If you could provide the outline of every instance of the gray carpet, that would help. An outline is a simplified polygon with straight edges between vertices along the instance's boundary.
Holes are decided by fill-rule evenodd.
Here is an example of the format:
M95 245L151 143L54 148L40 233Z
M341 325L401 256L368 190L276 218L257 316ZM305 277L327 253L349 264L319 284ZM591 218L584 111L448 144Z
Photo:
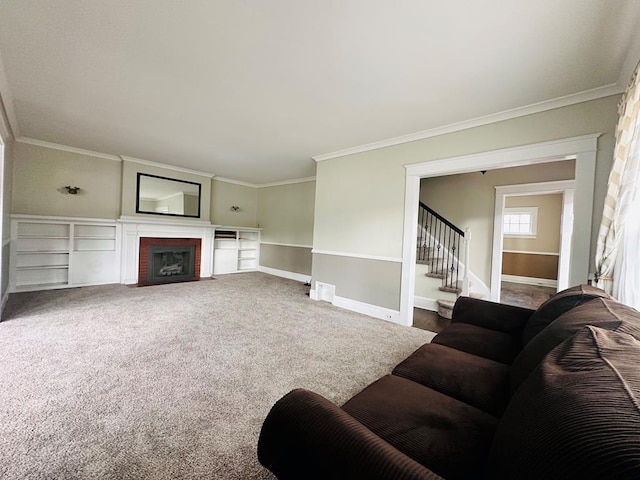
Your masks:
M255 448L262 421L274 402L296 386L311 389L340 404L376 378L389 372L395 364L434 336L430 332L391 324L308 299L303 284L259 273L221 276L217 280L139 288L117 285L15 294L9 300L0 332L0 479L174 478L267 479L275 478L257 463Z

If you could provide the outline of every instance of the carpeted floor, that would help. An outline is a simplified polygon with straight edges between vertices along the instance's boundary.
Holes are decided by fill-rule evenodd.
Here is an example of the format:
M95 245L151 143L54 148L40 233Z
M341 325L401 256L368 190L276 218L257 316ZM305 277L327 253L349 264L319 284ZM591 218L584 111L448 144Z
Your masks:
M257 463L255 448L262 421L275 401L294 387L309 388L340 404L433 337L433 333L377 320L308 299L303 284L259 273L221 276L217 280L139 288L114 285L11 295L0 332L0 479L139 479L273 479L272 475Z

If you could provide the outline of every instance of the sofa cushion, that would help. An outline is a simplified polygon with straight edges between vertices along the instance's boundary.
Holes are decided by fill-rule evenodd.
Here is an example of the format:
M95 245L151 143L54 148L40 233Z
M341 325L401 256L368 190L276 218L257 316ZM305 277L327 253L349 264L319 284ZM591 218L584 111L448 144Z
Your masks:
M638 366L640 355L640 342L632 336L595 327L585 327L553 350L534 373L525 380L508 405L497 429L490 455L488 473L491 478L506 479L600 478L623 479L640 478L640 377Z
M393 370L393 374L412 380L496 416L501 416L509 397L509 373L510 369L507 365L438 344L425 344L401 363Z
M433 339L431 343L443 345L465 352L502 363L510 365L521 348L521 342L520 335L506 333L465 323L453 323L448 326Z
M370 385L343 405L343 409L387 442L437 474L446 478L479 478L476 473L485 471L488 453L497 423L497 419L471 406L407 379L388 374Z
M597 298L612 298L602 290L589 285L579 285L559 292L538 307L528 321L523 331L523 345L527 344L548 325L564 313L584 303Z
M591 325L614 331L619 331L640 337L640 313L634 309L612 300L599 298L583 304L569 311L562 315L548 326L527 344L514 360L511 371L511 391L514 392L522 382L541 362L550 351L566 339L570 337L585 326Z

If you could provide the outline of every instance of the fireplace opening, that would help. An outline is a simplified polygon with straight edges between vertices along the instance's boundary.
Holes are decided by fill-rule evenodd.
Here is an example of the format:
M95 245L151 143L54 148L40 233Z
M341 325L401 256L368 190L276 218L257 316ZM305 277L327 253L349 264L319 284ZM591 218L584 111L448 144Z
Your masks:
M164 283L188 280L195 278L195 246L192 245L188 246L178 246L174 247L160 246L153 246L149 247L149 263L147 283Z
M140 259L138 283L142 285L149 285L197 280L200 273L200 239L160 239L147 237L141 238L140 249Z

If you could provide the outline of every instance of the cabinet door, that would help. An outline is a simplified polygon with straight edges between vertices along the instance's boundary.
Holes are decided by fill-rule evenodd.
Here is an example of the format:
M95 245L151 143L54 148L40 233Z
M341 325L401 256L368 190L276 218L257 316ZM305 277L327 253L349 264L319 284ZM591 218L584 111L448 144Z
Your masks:
M214 255L214 274L233 273L237 271L238 263L238 249L216 249Z
M115 251L73 251L71 278L69 282L73 285L99 284L112 283L119 283L119 278L118 263Z

